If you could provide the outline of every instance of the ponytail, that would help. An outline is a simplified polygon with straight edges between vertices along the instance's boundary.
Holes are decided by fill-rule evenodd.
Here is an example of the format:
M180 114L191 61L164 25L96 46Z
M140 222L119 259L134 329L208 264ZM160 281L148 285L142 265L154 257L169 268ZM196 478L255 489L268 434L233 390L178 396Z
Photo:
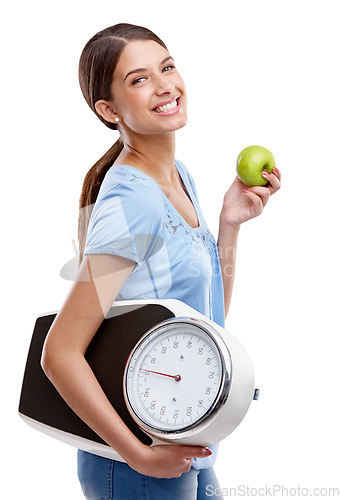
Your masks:
M100 187L105 175L119 155L123 148L123 143L120 137L116 142L92 167L87 173L85 177L79 202L78 232L79 248L79 265L81 264L83 257L89 222L95 201L96 201Z

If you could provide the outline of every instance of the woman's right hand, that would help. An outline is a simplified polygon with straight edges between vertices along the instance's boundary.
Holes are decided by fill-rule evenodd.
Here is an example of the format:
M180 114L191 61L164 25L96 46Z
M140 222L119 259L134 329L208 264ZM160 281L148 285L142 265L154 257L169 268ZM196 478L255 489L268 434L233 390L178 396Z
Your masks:
M184 473L189 471L191 467L194 458L205 458L211 455L211 451L206 448L198 446L174 445L156 445L151 447L143 444L142 452L136 460L127 461L129 466L141 474L158 478L167 478L180 477Z

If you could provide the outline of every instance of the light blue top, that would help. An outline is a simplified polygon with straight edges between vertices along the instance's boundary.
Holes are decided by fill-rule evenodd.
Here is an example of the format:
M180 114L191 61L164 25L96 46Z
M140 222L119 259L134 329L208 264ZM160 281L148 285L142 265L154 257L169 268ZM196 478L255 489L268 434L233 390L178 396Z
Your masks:
M192 228L179 213L166 196L157 182L151 177L134 167L123 165L112 166L104 177L90 220L84 254L112 254L122 256L135 261L136 265L119 292L116 300L172 298L182 301L223 327L225 326L223 283L217 246L200 209L195 185L192 177L187 168L176 159L175 165L196 211L199 224L198 228ZM209 457L202 459L194 459L193 466L198 469L209 467L215 462L218 444L211 447L213 454Z

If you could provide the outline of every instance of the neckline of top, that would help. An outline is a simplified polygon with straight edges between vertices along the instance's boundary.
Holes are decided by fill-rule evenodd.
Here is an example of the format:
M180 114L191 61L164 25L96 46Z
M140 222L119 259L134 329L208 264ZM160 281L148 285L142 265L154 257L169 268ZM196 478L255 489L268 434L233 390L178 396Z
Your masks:
M130 165L122 164L114 166L114 168L120 166L127 167L136 170L140 173L144 175L152 181L157 187L161 192L163 196L167 201L168 203L185 224L188 227L192 230L196 231L202 229L202 225L201 221L196 204L194 200L195 197L191 195L192 191L188 185L186 184L181 168L175 159L175 166L184 186L185 186L189 199L191 202L195 211L198 222L198 226L194 227L190 226L184 218L173 205L164 192L157 181L155 179L139 169ZM190 189L190 193L189 190Z

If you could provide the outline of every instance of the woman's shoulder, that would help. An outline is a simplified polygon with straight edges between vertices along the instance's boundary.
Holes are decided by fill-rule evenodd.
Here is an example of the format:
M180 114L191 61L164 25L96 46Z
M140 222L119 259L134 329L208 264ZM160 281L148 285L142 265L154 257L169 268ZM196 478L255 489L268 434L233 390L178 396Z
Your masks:
M113 195L119 195L139 197L139 196L144 197L147 193L150 197L150 190L152 190L154 194L159 195L158 191L155 187L155 183L152 178L136 168L126 165L113 165L106 174L101 185L98 198L102 198Z
M154 183L152 179L137 169L124 165L114 165L109 170L105 176L100 188L96 202L97 210L110 210L109 207L118 206L122 207L125 213L134 214L136 217L139 213L146 217L161 217L164 210L164 201L161 194Z

